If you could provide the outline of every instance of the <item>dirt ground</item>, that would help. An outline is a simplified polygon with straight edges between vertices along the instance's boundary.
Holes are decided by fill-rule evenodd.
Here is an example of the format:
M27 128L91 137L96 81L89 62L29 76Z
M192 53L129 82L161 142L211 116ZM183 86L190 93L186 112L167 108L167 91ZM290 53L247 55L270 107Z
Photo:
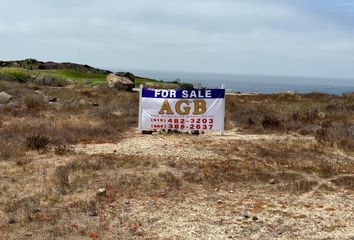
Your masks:
M0 196L0 239L190 239L354 239L354 157L346 154L335 148L319 146L314 138L293 134L247 134L238 129L227 131L225 135L209 134L196 136L181 134L164 134L142 135L131 129L117 142L86 142L71 146L69 153L62 156L55 155L52 150L42 154L30 152L22 160L0 162L1 191Z

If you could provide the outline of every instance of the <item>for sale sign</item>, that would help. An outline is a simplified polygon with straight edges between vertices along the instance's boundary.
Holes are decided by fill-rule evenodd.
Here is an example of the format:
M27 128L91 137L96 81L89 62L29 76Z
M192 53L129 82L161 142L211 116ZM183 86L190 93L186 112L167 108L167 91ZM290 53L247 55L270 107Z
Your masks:
M223 131L224 125L225 89L182 90L173 90L151 89L142 88L141 100L141 130L192 130L215 131Z

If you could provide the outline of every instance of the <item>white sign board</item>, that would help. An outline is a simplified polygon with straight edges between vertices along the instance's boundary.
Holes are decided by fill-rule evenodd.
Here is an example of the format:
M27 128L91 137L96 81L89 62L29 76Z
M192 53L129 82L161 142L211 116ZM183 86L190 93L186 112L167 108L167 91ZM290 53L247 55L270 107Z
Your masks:
M140 130L189 130L212 131L219 131L223 132L224 128L225 93L225 89L183 90L185 89L175 90L152 89L142 88L140 96L140 107L139 122Z

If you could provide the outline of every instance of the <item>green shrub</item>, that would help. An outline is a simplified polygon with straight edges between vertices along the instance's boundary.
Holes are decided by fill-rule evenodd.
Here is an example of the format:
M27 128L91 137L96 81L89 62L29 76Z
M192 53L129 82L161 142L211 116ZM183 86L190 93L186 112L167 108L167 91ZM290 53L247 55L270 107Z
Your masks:
M4 68L6 69L0 69L0 80L13 81L23 83L27 82L31 80L31 76L28 71L19 69Z

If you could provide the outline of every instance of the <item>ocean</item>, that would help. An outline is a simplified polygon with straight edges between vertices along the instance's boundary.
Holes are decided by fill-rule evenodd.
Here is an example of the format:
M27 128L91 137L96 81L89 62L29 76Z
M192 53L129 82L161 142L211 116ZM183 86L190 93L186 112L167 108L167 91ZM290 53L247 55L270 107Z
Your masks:
M133 73L137 75L166 81L173 81L178 79L182 82L195 83L201 83L202 87L213 88L220 88L222 84L226 84L226 89L231 92L273 93L279 93L288 91L292 91L302 93L318 92L338 95L350 92L354 92L354 79L312 78L314 77L285 77L273 76L251 75L242 75L199 73L176 72L170 71L154 71L132 70Z

